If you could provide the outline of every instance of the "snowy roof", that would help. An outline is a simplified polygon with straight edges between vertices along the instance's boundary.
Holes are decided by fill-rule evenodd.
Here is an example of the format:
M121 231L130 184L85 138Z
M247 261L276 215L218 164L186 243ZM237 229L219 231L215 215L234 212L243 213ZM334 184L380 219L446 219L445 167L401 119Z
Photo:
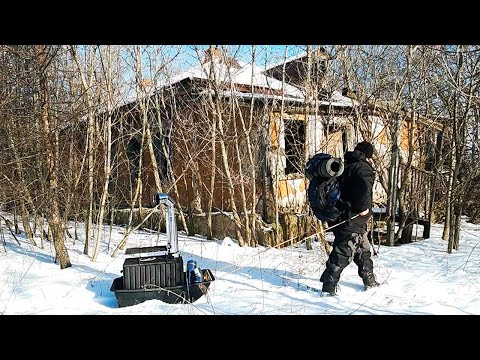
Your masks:
M336 91L333 91L331 96L330 101L321 101L320 103L325 105L329 105L343 107L351 107L357 105L359 105L359 102L349 97L343 96L341 92L334 90Z
M232 95L251 98L252 97L274 99L282 99L289 101L304 102L304 93L296 86L286 83L264 74L265 71L285 62L293 61L306 55L306 51L284 60L280 63L263 68L240 61L231 61L227 62L216 59L212 61L204 62L185 71L157 83L157 89L175 85L184 80L188 79L193 80L198 79L205 80L209 79L211 68L215 73L211 76L222 83L233 83L233 89L221 91L221 95L228 97ZM358 101L342 95L340 91L333 91L330 99L319 101L318 104L327 106L350 107L358 104ZM122 101L122 105L130 103L138 100L136 94L132 93ZM239 87L234 85L241 85L244 87L243 92ZM250 87L253 83L254 88L253 95ZM246 86L248 91L244 91Z
M292 85L284 83L272 77L262 74L262 68L238 61L239 67L231 66L219 61L209 61L194 67L188 70L170 78L168 82L159 85L164 86L173 85L185 79L208 79L211 69L215 72L214 76L218 81L242 85L254 86L272 90L282 91L285 96L291 97L299 99L303 99L303 94L300 89Z

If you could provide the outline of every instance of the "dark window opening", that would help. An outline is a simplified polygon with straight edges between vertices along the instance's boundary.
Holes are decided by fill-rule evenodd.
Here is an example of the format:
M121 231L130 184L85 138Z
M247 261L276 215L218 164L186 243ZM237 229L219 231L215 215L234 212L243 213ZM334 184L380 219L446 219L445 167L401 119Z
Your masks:
M132 181L136 181L138 178L138 172L140 164L141 145L139 141L135 138L131 138L127 145L126 151L129 164L130 176Z
M323 79L324 75L326 71L326 65L325 61L321 60L316 60L312 65L312 81L320 83Z
M343 128L342 127L335 124L324 125L324 136L328 136L332 134L336 133L339 131L343 130Z
M298 173L303 173L304 161L305 130L305 122L303 121L286 119L284 120L285 136L285 147L286 161L285 174Z
M162 145L162 140L159 134L155 134L153 138L153 144L155 156L157 162L157 166L159 174L161 180L168 180L167 162ZM171 149L169 149L169 143L165 140L166 144L165 145L166 150L171 154Z

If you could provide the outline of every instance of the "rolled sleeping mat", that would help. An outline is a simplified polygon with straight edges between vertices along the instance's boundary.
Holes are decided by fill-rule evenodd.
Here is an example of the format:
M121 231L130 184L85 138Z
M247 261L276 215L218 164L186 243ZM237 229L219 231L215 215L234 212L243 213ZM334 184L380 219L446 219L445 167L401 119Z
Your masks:
M332 157L322 162L320 166L320 171L321 175L328 178L331 177L337 177L341 175L343 173L344 169L344 165L342 160L338 158Z

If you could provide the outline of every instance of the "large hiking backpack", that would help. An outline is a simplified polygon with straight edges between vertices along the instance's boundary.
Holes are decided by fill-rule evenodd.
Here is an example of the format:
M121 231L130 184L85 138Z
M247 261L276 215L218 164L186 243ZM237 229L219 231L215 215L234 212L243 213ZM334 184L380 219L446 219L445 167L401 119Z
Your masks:
M305 175L310 181L307 192L309 204L314 214L319 220L327 222L334 222L341 216L342 211L338 209L337 204L340 199L340 185L337 178L343 173L344 165L341 159L333 157L329 154L322 153L318 153L309 159L305 167Z

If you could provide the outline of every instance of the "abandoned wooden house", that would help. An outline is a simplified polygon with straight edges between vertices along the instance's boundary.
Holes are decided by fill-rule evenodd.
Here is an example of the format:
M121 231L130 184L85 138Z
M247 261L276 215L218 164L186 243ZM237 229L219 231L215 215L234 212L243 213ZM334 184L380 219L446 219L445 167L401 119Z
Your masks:
M138 190L138 204L150 208L153 194L160 191L169 193L177 202L179 229L185 229L190 234L200 234L219 239L229 236L239 239L241 244L275 245L298 241L310 233L310 222L315 222L309 211L306 195L307 181L304 175L304 163L316 152L325 152L340 157L364 138L375 144L378 177L374 199L377 206L385 206L387 202L386 191L391 158L392 139L390 125L395 116L401 117L399 128L399 146L405 160L412 153L408 179L397 174L398 183L409 181L402 196L415 200L408 203L406 213L427 216L431 212L433 199L429 189L433 178L429 167L435 159L437 139L441 137L442 128L437 123L406 112L393 112L380 103L362 104L347 91L327 94L321 84L329 56L321 49L308 54L302 54L265 68L231 59L215 48L207 51L203 60L199 65L172 78L147 97L133 101L116 109L115 114L125 136L116 144L117 164L112 177L116 185L112 189L124 205L132 202L134 190Z

